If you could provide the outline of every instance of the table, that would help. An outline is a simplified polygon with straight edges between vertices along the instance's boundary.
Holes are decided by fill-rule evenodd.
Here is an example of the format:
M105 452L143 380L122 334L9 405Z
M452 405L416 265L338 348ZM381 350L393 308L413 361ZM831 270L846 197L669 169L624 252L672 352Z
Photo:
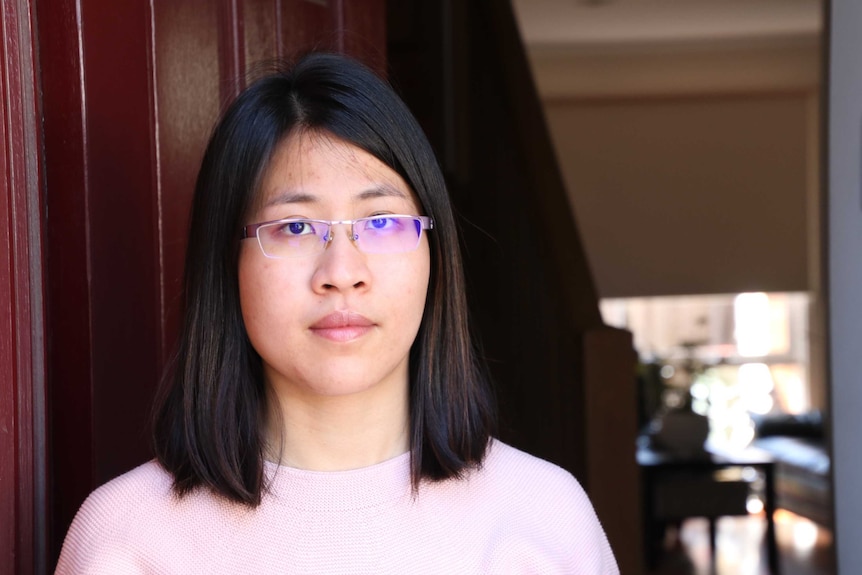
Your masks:
M764 507L766 518L766 538L768 565L771 574L779 575L779 561L774 525L775 495L774 463L771 456L763 450L752 448L731 452L710 448L700 455L684 457L650 447L647 441L640 439L638 443L637 461L642 472L643 485L645 550L648 568L654 569L659 561L655 534L664 523L691 517L706 517L710 523L711 549L714 557L716 538L716 518L723 516L748 514L746 504L751 481L722 479L720 471L752 468L762 473L764 480Z

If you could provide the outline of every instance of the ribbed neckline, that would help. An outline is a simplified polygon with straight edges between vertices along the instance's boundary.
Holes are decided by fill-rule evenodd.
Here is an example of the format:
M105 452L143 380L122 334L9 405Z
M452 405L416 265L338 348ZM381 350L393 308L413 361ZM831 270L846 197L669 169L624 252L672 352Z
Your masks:
M382 505L399 498L409 496L411 492L410 473L410 451L377 464L362 468L344 471L313 471L294 468L266 461L264 468L268 483L268 493L264 496L275 498L280 504L307 511L344 511L365 509Z

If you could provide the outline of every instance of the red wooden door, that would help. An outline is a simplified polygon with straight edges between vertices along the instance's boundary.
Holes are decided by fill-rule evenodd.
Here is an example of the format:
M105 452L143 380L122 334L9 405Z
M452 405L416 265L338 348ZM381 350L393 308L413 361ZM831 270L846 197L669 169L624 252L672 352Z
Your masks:
M382 70L385 64L385 0L126 0L36 0L44 122L46 277L48 352L47 361L50 481L51 527L49 567L56 559L61 541L78 506L93 488L149 458L148 429L150 403L175 338L186 225L194 179L207 136L225 100L242 86L239 79L257 62L312 48L327 48L355 54Z

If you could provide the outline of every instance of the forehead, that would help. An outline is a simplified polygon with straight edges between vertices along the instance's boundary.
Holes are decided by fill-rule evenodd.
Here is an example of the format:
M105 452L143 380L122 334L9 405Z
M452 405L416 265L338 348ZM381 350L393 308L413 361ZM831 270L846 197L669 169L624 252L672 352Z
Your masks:
M263 176L256 203L259 208L264 210L286 204L308 204L337 207L346 202L353 204L376 200L404 210L418 211L419 203L409 185L392 169L372 155L357 146L325 132L301 131L289 136L278 145Z

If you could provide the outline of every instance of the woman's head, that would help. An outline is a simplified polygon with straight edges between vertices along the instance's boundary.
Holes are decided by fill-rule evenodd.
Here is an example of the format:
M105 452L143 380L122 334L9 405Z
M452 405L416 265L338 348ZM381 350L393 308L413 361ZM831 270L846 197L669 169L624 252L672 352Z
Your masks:
M369 153L325 132L294 132L278 146L259 185L255 207L247 214L238 261L240 304L246 334L261 360L273 415L268 431L275 436L284 423L278 412L287 418L334 398L347 399L380 426L379 414L403 431L406 418L409 365L408 356L422 320L430 276L429 234L432 221L422 211L410 187L398 174Z
M429 217L435 229L422 235L419 251L406 257L418 271L423 290L401 306L414 312L418 326L409 349L410 421L414 480L448 478L481 461L493 421L488 392L470 342L457 233L443 178L429 144L414 118L388 85L359 63L339 55L311 54L294 65L261 78L245 89L227 110L213 132L200 169L194 197L185 273L184 321L173 372L157 406L155 429L156 455L173 474L180 494L204 484L236 501L259 503L263 479L261 422L266 410L266 379L274 363L266 357L281 354L265 336L267 324L252 323L264 310L254 309L253 279L257 270L291 262L261 259L254 241L241 241L240 230L248 224L294 216L327 220L341 220L409 210L408 214ZM378 172L405 190L402 199L391 196L355 210L346 208L353 200L341 197L328 207L303 205L297 213L277 206L278 185L267 182L279 174L298 174L302 158L326 156L333 165L329 188L336 190L338 170L358 161L354 174L374 180ZM311 313L354 311L346 299L340 309L317 308ZM321 289L330 289L341 281L319 278ZM326 252L342 250L337 236ZM391 266L393 253L370 258L388 258ZM243 303L241 285L249 295Z

